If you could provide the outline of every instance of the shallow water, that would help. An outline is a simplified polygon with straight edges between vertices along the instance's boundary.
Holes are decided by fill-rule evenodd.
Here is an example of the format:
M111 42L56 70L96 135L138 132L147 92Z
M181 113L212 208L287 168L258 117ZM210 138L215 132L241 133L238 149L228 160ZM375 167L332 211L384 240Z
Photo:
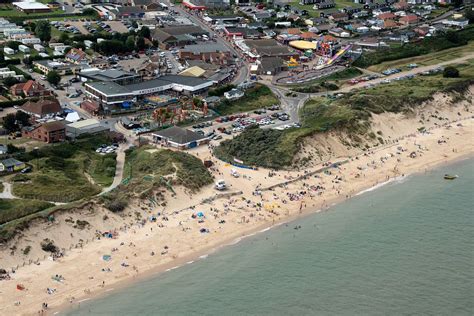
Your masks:
M83 303L80 308L69 312L68 315L358 315L403 314L474 315L474 160L467 160L409 178L360 195L323 213L315 214L248 238L194 263L168 272L103 298ZM461 177L451 182L442 178L445 173L457 174Z

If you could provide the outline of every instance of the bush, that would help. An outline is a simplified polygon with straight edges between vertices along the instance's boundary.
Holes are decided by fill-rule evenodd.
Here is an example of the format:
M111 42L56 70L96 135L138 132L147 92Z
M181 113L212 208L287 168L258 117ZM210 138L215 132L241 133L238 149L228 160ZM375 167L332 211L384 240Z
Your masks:
M104 206L109 210L114 213L122 212L128 205L128 204L127 200L123 199L113 199L115 200L110 200L106 202Z
M56 253L60 250L59 249L54 243L54 241L47 238L45 238L41 243L41 249L46 252Z
M443 72L443 77L446 78L458 78L459 76L459 70L456 68L452 66L449 66L445 68Z
M30 252L32 247L29 245L24 248L26 249L23 249L23 253L24 255L28 255Z
M229 91L236 87L236 86L231 84L227 84L220 87L218 87L214 89L210 89L208 95L211 96L218 96L220 97L224 95L224 93Z

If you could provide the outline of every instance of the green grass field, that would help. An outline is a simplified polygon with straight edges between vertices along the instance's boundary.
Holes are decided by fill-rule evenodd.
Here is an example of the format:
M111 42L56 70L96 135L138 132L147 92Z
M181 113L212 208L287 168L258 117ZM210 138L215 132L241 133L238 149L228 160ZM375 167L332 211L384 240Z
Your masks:
M335 8L332 8L320 10L314 10L313 8L313 4L309 5L300 5L299 0L295 0L291 2L291 5L298 8L302 10L307 10L310 17L320 17L320 13L323 12L329 12L334 10L341 9L346 7L350 7L359 8L364 6L361 4L357 4L350 0L335 0L336 6Z
M408 65L414 63L418 64L420 66L424 66L433 65L444 62L464 56L470 53L474 52L474 41L471 41L465 46L447 49L442 51L420 56L402 59L386 62L368 67L368 70L376 72L381 72L387 69L392 68L404 68Z
M13 220L41 211L45 209L53 206L53 204L47 202L35 200L13 199L0 199L0 225Z
M245 91L245 96L237 100L233 101L224 100L217 106L216 111L222 115L226 115L236 113L250 111L261 108L265 108L280 103L278 99L268 87L261 84L256 84L256 86Z

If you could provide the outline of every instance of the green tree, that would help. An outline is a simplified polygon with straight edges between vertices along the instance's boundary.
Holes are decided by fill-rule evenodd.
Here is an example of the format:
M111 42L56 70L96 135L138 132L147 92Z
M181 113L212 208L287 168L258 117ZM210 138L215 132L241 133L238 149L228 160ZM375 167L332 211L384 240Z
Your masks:
M474 23L474 12L473 8L467 8L465 11L465 15L466 19L468 19L470 24Z
M47 77L47 80L50 84L55 85L59 84L59 83L61 79L60 75L55 71L49 71L46 77Z
M7 131L9 133L17 131L19 128L19 127L16 122L15 115L14 113L10 113L5 116L3 120L3 126Z
M133 35L129 35L131 36L128 36L126 42L125 41L125 45L127 49L128 50L130 51L134 50L135 46L135 37Z
M151 33L149 28L145 26L144 26L139 30L138 35L148 39L152 38L151 37Z
M67 33L63 32L60 34L59 41L65 44L69 44L69 35Z
M82 42L75 42L71 45L75 48L80 49L84 51L86 50L86 47L84 43Z
M41 20L36 23L35 32L35 33L41 41L46 42L48 42L51 38L51 27L48 20Z
M17 111L15 115L15 119L17 123L18 124L22 126L29 126L30 124L30 115L22 111Z
M8 77L3 80L3 84L8 87L10 87L19 82L18 79L17 79L13 77Z
M146 45L144 37L139 36L137 40L136 45L137 50L142 50L146 48Z
M445 68L443 72L443 77L448 78L458 78L459 76L459 70L456 68L452 66L449 66Z
M18 50L18 48L21 43L16 41L8 41L6 44L7 47L12 48L10 49Z

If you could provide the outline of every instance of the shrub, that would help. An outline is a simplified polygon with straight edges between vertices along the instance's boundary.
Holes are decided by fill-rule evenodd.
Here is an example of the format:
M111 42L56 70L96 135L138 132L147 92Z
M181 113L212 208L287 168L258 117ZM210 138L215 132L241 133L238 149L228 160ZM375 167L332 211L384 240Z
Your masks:
M123 199L112 199L114 200L110 200L106 201L104 206L109 210L114 213L122 212L127 206L128 204L127 200Z
M24 255L28 255L30 252L32 247L29 245L24 248L26 249L23 249L23 253Z
M48 252L55 253L59 251L59 249L54 243L54 241L47 238L45 238L41 243L41 248L43 251Z
M459 76L459 70L456 68L452 66L449 66L445 68L443 72L443 77L448 78L458 78Z

